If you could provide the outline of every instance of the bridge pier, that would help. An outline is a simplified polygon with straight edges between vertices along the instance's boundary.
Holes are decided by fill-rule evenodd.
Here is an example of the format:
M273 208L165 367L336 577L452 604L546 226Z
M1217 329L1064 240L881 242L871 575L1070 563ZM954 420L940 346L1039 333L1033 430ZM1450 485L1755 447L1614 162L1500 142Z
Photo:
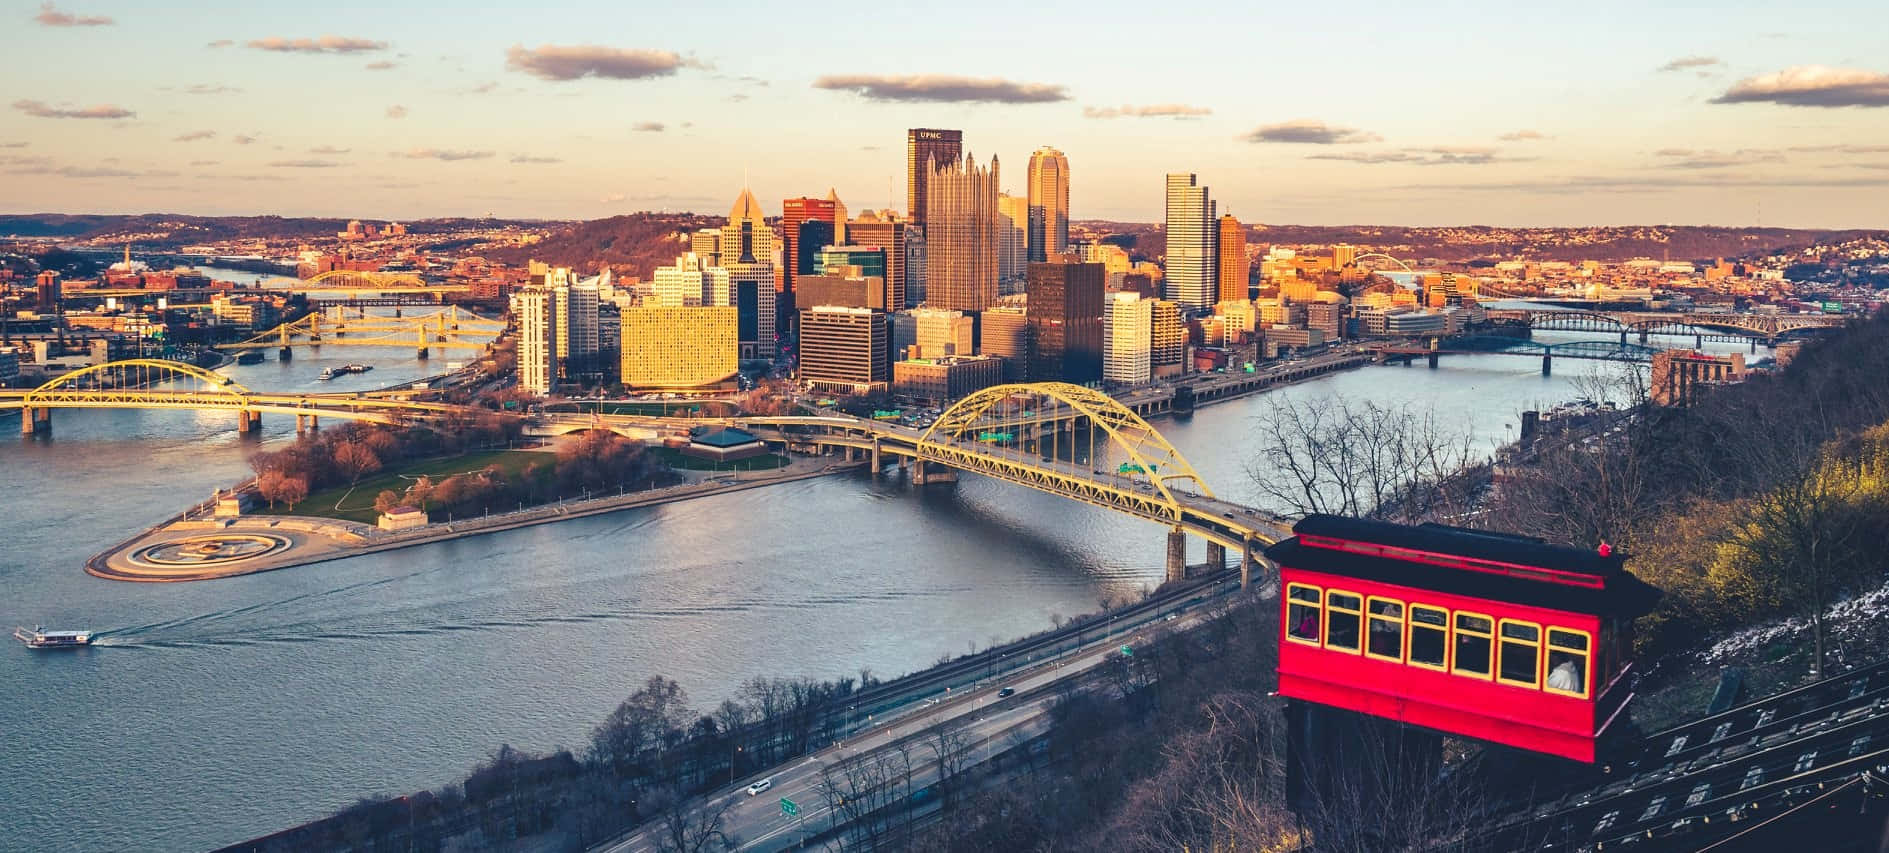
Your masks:
M881 472L882 460L881 448L879 440L875 436L871 448L871 455L870 464L872 477L876 479L880 476Z
M51 418L50 409L45 407L24 407L20 410L21 416L21 427L22 435L46 434L51 432Z
M1552 354L1544 354L1542 358L1541 376L1551 376Z
M1257 560L1254 553L1260 544L1249 538L1244 544L1242 549L1240 569L1240 585L1242 590L1248 589L1251 583L1253 572L1257 565Z
M1750 342L1750 352L1754 354L1757 352L1758 342L1756 338L1752 338Z
M1176 526L1167 534L1166 581L1173 582L1184 580L1186 576L1186 537L1182 528Z
M297 434L300 435L306 432L313 431L320 431L318 416L311 414L297 414Z
M937 471L928 471L926 462L921 459L915 461L912 473L911 482L916 485L926 485L936 483L955 483L957 479L956 472L947 467Z
M243 435L252 435L259 434L261 430L261 412L245 410L239 410L238 434Z
M1206 545L1206 571L1211 572L1216 572L1224 568L1226 563L1226 547L1220 543L1209 540Z
M1642 329L1639 333L1639 342L1643 344L1648 343L1648 332Z
M1439 368L1439 354L1433 351L1427 354L1428 367L1433 370Z

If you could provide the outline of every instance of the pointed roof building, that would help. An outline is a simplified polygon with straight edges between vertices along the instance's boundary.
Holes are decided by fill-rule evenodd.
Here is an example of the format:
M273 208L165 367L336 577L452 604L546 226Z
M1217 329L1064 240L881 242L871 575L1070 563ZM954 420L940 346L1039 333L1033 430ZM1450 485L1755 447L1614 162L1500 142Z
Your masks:
M845 227L848 217L847 208L837 195L836 188L830 187L826 200L832 202L836 212L834 241L835 245L843 245L847 243L845 231Z
M750 189L744 186L731 211L729 218L731 224L747 220L759 222L765 218L760 205L753 195Z

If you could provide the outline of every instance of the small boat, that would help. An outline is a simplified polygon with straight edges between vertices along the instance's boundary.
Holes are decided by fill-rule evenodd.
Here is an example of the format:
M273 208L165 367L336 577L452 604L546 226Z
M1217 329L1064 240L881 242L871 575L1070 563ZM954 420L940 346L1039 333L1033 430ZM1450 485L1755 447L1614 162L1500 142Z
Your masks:
M318 380L325 381L332 380L338 373L332 368L324 368L317 377Z
M20 627L14 631L14 636L32 648L75 648L92 645L95 633L88 631L46 631L39 627L31 629Z
M249 350L239 354L236 358L237 364L247 365L260 364L264 359L264 353L256 350Z

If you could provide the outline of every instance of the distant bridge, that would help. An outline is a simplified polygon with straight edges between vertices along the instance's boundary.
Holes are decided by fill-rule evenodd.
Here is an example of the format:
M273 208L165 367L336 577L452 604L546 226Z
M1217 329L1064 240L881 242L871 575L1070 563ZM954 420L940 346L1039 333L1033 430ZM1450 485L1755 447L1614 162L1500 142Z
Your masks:
M315 312L236 343L217 345L228 350L286 348L296 345L321 346L414 346L423 359L430 348L483 350L491 346L491 340L505 328L505 322L482 317L454 306L433 314L410 317L388 317L362 314L352 318L344 316L324 318L323 312ZM461 336L482 336L488 339L477 341L463 340Z
M1708 339L1741 342L1755 340L1773 344L1786 337L1837 329L1844 325L1846 318L1838 315L1768 314L1696 312L1658 312L1590 311L1563 309L1491 309L1486 314L1492 322L1526 325L1530 329L1543 330L1618 333L1624 343L1628 334L1637 334L1642 344L1653 334L1691 336L1701 340Z
M1555 358L1625 362L1649 362L1659 348L1626 342L1602 341L1578 341L1553 344L1544 344L1527 339L1500 335L1478 335L1433 340L1431 346L1391 346L1378 348L1379 358L1382 362L1408 364L1419 359L1425 359L1431 368L1437 368L1440 356L1454 354L1505 354L1538 357L1542 359L1542 375L1550 375Z

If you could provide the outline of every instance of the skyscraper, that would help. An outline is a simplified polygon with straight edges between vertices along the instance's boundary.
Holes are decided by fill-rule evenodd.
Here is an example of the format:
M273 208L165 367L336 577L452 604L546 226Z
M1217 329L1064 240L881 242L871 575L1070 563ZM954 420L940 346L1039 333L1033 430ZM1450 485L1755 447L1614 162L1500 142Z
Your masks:
M709 266L703 259L691 252L678 257L675 265L656 268L653 274L652 295L644 304L656 307L729 306L731 302L728 270L720 267Z
M1187 337L1187 327L1182 318L1181 308L1177 303L1167 300L1151 300L1151 330L1150 334L1151 370L1155 377L1170 376L1185 372L1185 360Z
M926 227L929 208L928 187L930 176L936 165L957 163L963 156L961 130L915 128L908 130L907 170L908 186L908 215L919 228Z
M1206 186L1198 184L1194 173L1171 173L1166 176L1165 222L1166 238L1164 296L1188 309L1198 311L1210 308L1217 294L1216 232L1214 226L1216 211Z
M549 290L541 286L529 286L513 292L511 309L520 329L517 353L518 384L523 391L541 395L550 393L556 374L556 349L555 298Z
M973 312L986 309L997 297L998 263L1001 238L997 202L1000 175L998 159L993 157L988 169L980 168L968 154L962 163L936 164L929 178L926 237L926 304L930 307Z
M554 288L558 305L558 327L557 336L560 361L560 375L568 378L600 372L601 366L598 362L600 350L599 317L600 294L596 280L576 280L567 269L560 268L565 274L563 283Z
M1032 154L1028 166L1028 258L1030 262L1043 262L1068 251L1069 191L1069 166L1065 154L1053 148L1043 147Z
M892 377L888 326L884 312L866 308L831 306L818 306L802 310L800 321L802 331L799 367L801 380L816 389L860 393L886 389Z
M765 222L761 207L748 189L744 188L731 211L728 224L721 229L720 265L729 272L731 301L738 310L738 334L741 358L749 359L770 359L775 355L776 307L775 269L773 262L776 235Z
M1218 302L1249 300L1249 265L1245 251L1245 233L1243 224L1230 214L1220 216L1218 231Z
M999 291L1008 294L1016 289L1010 286L1022 282L1027 270L1028 249L1029 206L1026 198L1015 197L1000 193L998 200L999 211L1002 215L999 263Z
M1118 292L1109 295L1106 308L1103 379L1109 383L1142 384L1151 380L1151 356L1152 302L1130 292Z
M836 221L836 207L833 201L808 197L784 199L781 222L783 245L782 268L776 292L790 297L782 300L783 308L791 301L790 295L794 292L793 280L795 276L808 272L803 261L810 261L812 252L834 242L837 230L833 225ZM802 224L811 221L827 223L828 229L825 239L812 246L810 250L803 249L800 234Z
M637 306L621 310L621 375L623 384L635 388L698 388L725 382L737 372L737 310L724 306Z
M846 240L846 227L848 215L847 208L837 195L836 188L830 187L829 192L825 200L833 206L834 212L833 222L835 231L833 242L837 244L844 244Z
M908 224L901 222L893 222L863 217L848 224L846 231L849 243L854 246L882 249L885 253L885 277L888 290L887 310L899 311L912 304L908 273L907 254Z
M1103 304L1106 272L1101 264L1051 262L1030 264L1027 276L1026 316L1030 330L1030 381L1062 381L1080 385L1101 379Z

